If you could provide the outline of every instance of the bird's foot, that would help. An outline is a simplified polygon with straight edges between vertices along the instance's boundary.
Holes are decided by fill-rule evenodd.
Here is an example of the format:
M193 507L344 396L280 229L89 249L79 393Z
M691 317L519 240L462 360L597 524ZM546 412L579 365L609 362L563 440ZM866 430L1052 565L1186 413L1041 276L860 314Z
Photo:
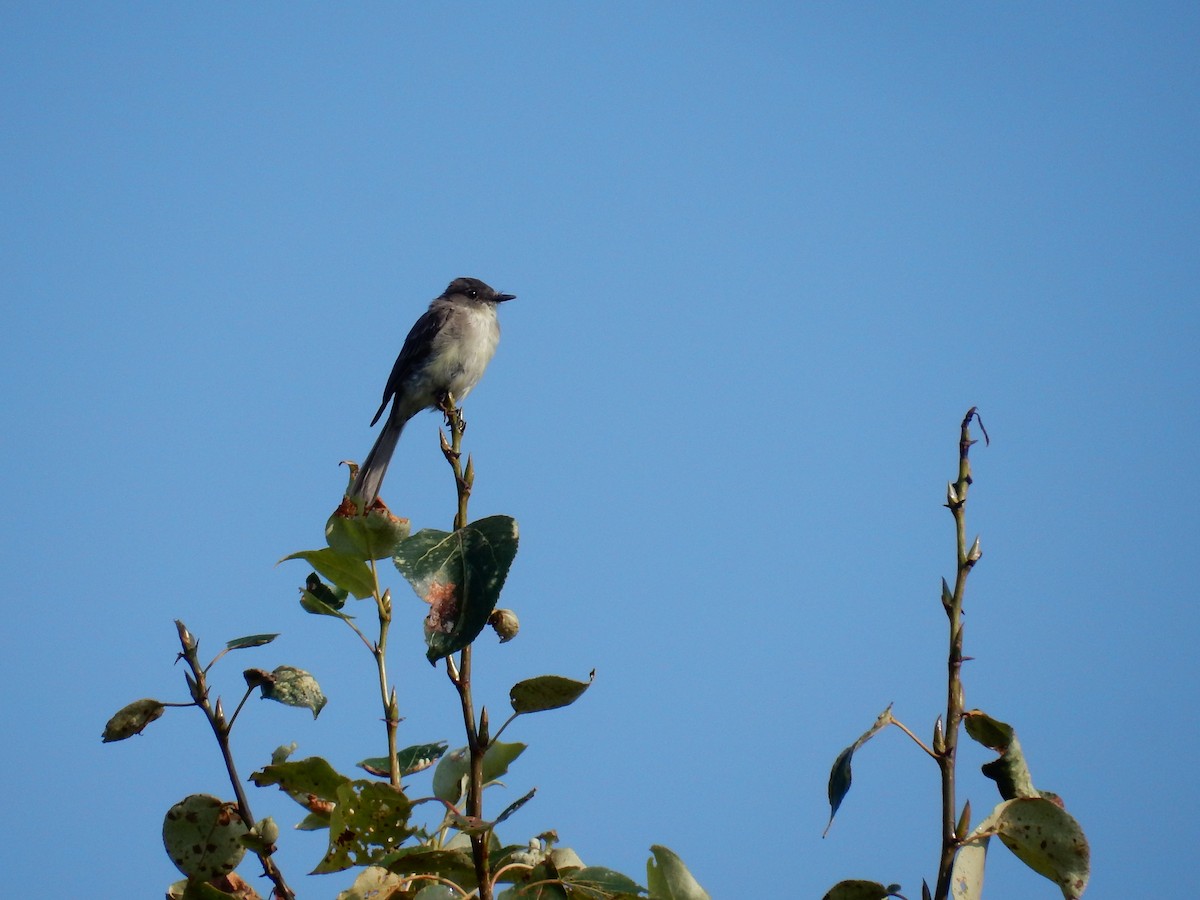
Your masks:
M461 433L465 430L466 422L456 404L454 396L451 392L445 392L440 395L437 402L437 409L443 413L446 426Z

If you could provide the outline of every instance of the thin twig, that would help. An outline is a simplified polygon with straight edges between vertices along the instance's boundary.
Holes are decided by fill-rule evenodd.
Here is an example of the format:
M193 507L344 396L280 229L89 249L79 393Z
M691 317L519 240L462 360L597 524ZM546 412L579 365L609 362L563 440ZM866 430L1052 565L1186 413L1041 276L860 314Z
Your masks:
M943 748L937 756L941 774L942 797L941 820L941 844L935 900L949 900L953 862L962 843L956 829L959 816L956 800L956 758L959 730L965 705L961 673L963 658L963 627L962 618L963 600L967 578L977 559L967 541L965 506L972 479L969 458L970 447L976 442L971 438L969 427L973 419L978 419L977 409L973 406L963 418L960 429L958 478L948 486L947 505L955 519L956 541L956 575L954 589L945 607L949 622L949 637L947 699Z
M248 685L247 689L231 717L230 717L227 728L231 730L240 712L251 695L254 691L254 687Z
M188 682L195 703L204 713L217 740L235 796L239 816L248 829L253 829L256 824L233 759L229 737L232 721L226 721L219 704L215 710L210 702L210 694L206 679L206 669L200 665L198 657L198 643L180 620L176 622L183 651L180 655L186 662L191 672ZM294 900L295 896L269 852L256 850L255 853L263 866L264 874L275 886L274 895L281 900Z
M447 673L459 696L470 759L466 808L467 816L482 820L483 759L487 748L481 738L474 711L471 684L472 647L468 645L460 651L457 665L447 656ZM446 395L439 406L445 417L451 435L448 441L444 432L440 433L441 447L454 475L456 487L457 505L454 527L457 532L468 524L468 503L474 476L473 463L469 456L464 471L461 446L465 423L452 395ZM487 848L489 833L470 834L472 853L481 900L492 900L493 893Z
M897 727L907 735L923 750L936 761L939 756L922 741L906 726L898 719L892 718L890 721L891 724Z
M372 595L376 602L379 625L379 637L374 645L367 644L376 662L388 751L390 784L398 790L402 790L402 781L398 757L397 734L399 719L398 703L394 687L389 687L386 664L387 643L392 615L391 591L380 591L376 562L373 558L369 561L373 584Z
M490 743L494 743L498 741L501 735L508 726L510 724L521 714L515 712L509 716L501 726L499 730L490 738Z

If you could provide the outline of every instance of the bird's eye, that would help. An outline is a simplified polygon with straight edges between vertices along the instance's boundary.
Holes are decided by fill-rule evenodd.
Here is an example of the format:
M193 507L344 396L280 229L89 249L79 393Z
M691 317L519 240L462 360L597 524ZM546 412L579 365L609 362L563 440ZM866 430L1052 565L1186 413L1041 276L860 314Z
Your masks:
M477 298L478 293L476 289L472 288L466 291L466 295L470 298L473 299Z

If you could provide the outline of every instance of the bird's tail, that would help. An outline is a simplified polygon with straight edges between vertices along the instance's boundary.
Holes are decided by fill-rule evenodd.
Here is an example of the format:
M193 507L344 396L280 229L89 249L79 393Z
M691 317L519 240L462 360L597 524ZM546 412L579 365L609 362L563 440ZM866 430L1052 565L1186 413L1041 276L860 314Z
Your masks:
M388 417L377 439L360 467L348 494L353 498L361 498L361 508L364 512L377 498L386 472L396 446L407 420Z

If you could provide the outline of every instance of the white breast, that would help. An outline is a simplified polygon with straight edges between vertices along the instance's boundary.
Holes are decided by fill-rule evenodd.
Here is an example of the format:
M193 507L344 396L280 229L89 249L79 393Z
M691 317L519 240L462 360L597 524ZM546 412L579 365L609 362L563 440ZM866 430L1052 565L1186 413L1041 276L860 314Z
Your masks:
M426 373L430 383L439 391L450 391L459 401L477 384L496 350L500 334L495 307L490 304L473 304L455 310L455 314L439 336L434 349L434 364L429 367Z

